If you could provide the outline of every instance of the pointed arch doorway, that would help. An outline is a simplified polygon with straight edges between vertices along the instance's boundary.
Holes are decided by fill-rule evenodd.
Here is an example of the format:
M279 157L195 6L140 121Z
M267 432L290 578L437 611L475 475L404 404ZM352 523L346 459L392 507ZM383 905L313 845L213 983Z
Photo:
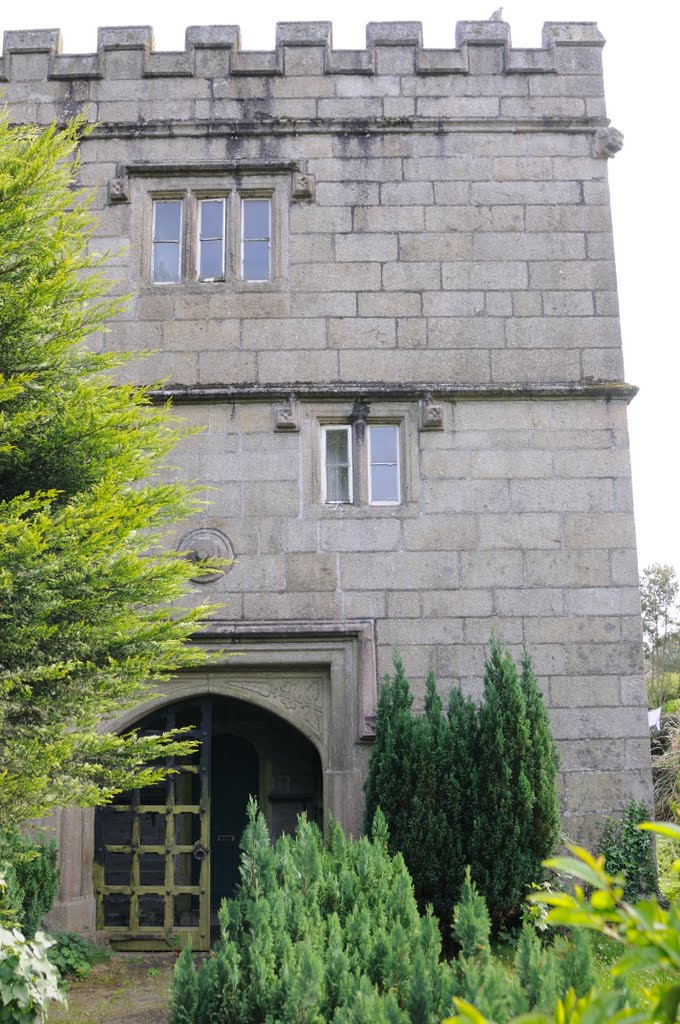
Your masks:
M251 794L257 799L268 820L272 837L294 830L297 815L304 810L313 821L322 819L322 782L320 757L314 745L292 726L268 710L231 697L207 696L166 705L135 724L142 731L151 732L178 727L201 742L198 750L191 756L168 762L169 775L158 784L118 795L112 804L96 810L94 883L97 908L97 929L106 933L114 945L130 949L168 949L191 942L195 950L209 949L221 899L231 897L238 879L239 846L246 820L246 805Z

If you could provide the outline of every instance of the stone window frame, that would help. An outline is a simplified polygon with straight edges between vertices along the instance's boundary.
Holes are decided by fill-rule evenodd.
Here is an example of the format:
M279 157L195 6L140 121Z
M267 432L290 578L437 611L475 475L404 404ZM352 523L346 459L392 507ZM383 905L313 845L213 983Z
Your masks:
M418 407L416 402L392 402L380 401L370 403L365 418L358 418L352 404L348 402L320 404L311 407L303 425L303 447L305 466L304 500L308 508L316 507L321 517L343 515L380 518L397 512L408 516L418 514L419 486L419 438L417 426ZM370 425L393 425L399 427L399 476L400 502L369 502L369 452L368 429ZM351 428L353 476L353 500L349 502L329 502L325 500L324 428L330 426L346 426Z
M251 173L246 176L235 171L207 174L180 174L170 171L166 175L140 176L134 180L135 202L135 227L133 231L141 255L139 277L141 288L155 291L176 289L203 294L209 289L219 288L234 293L279 291L284 287L283 268L287 266L288 246L288 213L290 202L290 176L277 173ZM153 280L153 217L154 201L182 200L181 278L179 282L159 282ZM243 199L270 199L270 279L265 281L243 280L242 275ZM224 199L226 204L225 257L225 278L199 279L199 204L202 199Z

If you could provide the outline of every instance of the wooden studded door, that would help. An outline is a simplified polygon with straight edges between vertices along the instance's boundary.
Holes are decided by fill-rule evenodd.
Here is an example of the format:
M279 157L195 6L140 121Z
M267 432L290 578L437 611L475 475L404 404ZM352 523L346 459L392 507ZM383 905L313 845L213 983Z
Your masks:
M200 740L200 747L193 755L167 763L175 771L158 784L119 795L111 805L96 811L94 881L97 904L97 928L107 932L114 946L131 949L166 949L184 945L190 940L194 950L207 950L210 945L210 793L211 702L208 698L172 706L141 722L140 731L151 732L180 727L186 735Z

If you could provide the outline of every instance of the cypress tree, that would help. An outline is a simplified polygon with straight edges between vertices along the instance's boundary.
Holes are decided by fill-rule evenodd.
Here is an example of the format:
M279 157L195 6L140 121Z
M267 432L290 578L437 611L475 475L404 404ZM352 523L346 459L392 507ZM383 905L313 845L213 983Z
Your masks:
M409 808L403 801L411 781L413 744L413 719L411 713L413 699L402 661L395 656L395 673L393 677L386 676L379 693L376 721L376 738L371 757L368 775L365 785L364 831L370 835L374 815L379 805L386 819L391 833L390 851L400 848L397 836L401 837L408 829Z
M452 905L450 880L452 856L456 850L458 806L451 805L449 788L450 762L447 738L447 725L434 677L430 674L426 683L427 690L424 715L411 721L412 748L411 757L410 786L402 791L401 800L408 808L405 818L405 831L395 839L413 878L416 897L422 910L430 902L440 917L450 915Z
M424 715L413 717L411 693L401 661L395 659L395 676L385 681L379 699L375 741L366 786L365 826L368 830L377 806L381 808L388 826L390 852L400 851L410 872L421 911L431 903L447 934L453 905L459 897L467 863L473 866L473 874L496 925L514 915L529 883L541 878L542 862L554 848L559 828L556 786L557 754L550 732L547 712L526 651L523 658L521 679L511 658L493 636L485 673L485 692L480 708L456 688L451 693L446 717L433 675L427 677Z
M534 766L526 702L515 664L494 636L491 641L490 654L485 666L484 693L479 715L475 806L470 856L474 877L496 923L500 924L514 913L524 895L527 884L536 878L535 856L529 845L534 819L535 798L533 793L531 776Z
M172 986L169 999L168 1020L169 1024L195 1024L198 1012L198 995L199 983L194 966L191 947L187 946L180 955L175 966Z
M525 647L522 660L521 685L525 700L530 739L527 772L534 799L531 829L524 839L534 858L534 877L540 877L542 863L553 851L559 835L559 804L556 786L556 776L559 764L559 756L551 733L547 709L536 680L530 656Z

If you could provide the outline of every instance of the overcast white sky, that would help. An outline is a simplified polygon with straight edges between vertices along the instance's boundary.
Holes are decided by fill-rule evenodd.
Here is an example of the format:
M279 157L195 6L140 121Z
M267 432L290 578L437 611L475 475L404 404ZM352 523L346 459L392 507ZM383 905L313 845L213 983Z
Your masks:
M509 0L504 5L504 19L510 24L514 46L539 46L543 21L596 20L607 41L604 53L608 112L613 124L625 133L625 148L609 163L627 380L642 389L629 408L640 568L656 561L673 564L680 577L680 469L677 452L680 363L676 297L680 287L676 254L680 237L677 110L678 85L677 7L668 0L652 0L636 5L620 0ZM277 21L332 20L334 47L359 48L365 45L365 24L370 21L421 20L426 47L453 47L456 20L486 19L501 0L462 0L455 5L436 0L334 0L262 0L251 8L207 0L195 0L189 5L173 0L118 0L114 6L40 0L29 0L22 4L2 4L0 30L61 27L65 52L94 52L98 25L152 25L157 49L183 49L186 25L240 24L244 49L272 49Z

